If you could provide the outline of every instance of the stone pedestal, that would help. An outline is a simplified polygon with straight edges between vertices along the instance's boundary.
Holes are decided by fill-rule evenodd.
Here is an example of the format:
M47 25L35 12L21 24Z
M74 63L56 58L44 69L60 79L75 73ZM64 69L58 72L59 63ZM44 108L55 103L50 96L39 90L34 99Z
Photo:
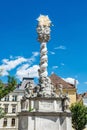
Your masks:
M22 112L24 113L20 113L19 120L19 130L71 130L71 114L69 113L63 112L65 113L59 112L60 113L56 112L47 112L49 113L43 112Z
M70 130L72 129L71 122L71 113L66 111L64 111L64 107L63 105L64 99L60 98L45 98L38 97L34 98L30 98L29 101L29 111L24 111L26 112L22 111L23 112L19 113L19 129L17 130Z

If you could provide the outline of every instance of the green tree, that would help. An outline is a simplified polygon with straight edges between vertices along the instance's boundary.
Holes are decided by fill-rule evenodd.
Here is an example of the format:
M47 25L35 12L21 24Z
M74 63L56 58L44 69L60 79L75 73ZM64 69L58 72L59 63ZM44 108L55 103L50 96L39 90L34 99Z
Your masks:
M15 78L15 77L9 75L8 77L8 81L7 84L4 84L0 79L0 100L2 98L11 92L16 88L17 82Z
M15 78L15 77L9 75L8 78L8 80L7 84L5 84L1 81L3 80L0 80L0 101L1 99L2 98L4 97L11 92L16 88L17 82ZM3 108L0 108L0 117L1 119L4 115L5 114Z
M3 108L0 107L0 119L4 117L5 113Z
M84 129L86 124L87 124L87 107L81 103L74 103L76 104L72 104L70 109L72 113L72 124L74 129L77 130L83 130Z

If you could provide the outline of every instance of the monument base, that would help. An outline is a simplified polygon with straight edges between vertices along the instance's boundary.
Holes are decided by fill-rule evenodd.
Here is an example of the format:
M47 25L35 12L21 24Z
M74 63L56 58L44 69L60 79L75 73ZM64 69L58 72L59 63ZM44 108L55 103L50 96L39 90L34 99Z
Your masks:
M72 130L71 121L71 112L69 111L64 111L64 107L63 102L64 104L64 98L45 98L38 97L34 98L30 98L29 100L29 104L28 109L24 111L24 108L22 112L20 112L18 116L19 116L19 125L18 130Z
M21 112L19 115L19 129L17 130L70 130L72 129L71 122L71 114L66 112Z

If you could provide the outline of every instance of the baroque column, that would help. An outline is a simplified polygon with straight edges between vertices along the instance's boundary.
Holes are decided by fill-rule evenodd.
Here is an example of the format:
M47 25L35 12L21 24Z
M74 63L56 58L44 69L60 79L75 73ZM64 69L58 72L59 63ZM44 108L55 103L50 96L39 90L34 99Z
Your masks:
M48 16L40 15L41 16L37 19L38 21L38 25L37 29L38 37L38 41L41 43L40 48L40 67L39 74L40 78L45 77L47 77L48 73L47 72L48 60L47 53L47 49L46 45L50 38L50 33L51 29L50 31L51 22Z
M40 43L40 62L39 67L40 65L39 72L39 82L41 86L41 89L45 96L49 95L50 96L51 96L52 86L50 78L49 79L47 70L48 62L47 50L47 46L46 46L48 41L50 40L50 34L51 28L50 30L51 22L51 21L48 16L42 15L41 14L37 20L38 20L37 32L38 34L38 40Z

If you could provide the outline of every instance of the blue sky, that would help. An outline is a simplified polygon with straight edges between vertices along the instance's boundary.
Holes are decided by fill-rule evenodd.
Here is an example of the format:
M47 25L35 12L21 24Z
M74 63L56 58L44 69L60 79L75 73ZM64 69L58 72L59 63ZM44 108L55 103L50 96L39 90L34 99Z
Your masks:
M3 69L2 75L2 79L5 81L8 74L14 75L19 79L21 79L23 75L24 76L28 75L32 76L37 77L37 72L39 61L39 55L40 45L37 40L37 35L36 31L37 23L36 18L41 14L48 15L54 25L51 29L51 39L47 45L48 47L49 64L48 71L49 75L53 72L55 73L66 80L70 80L71 83L74 78L79 82L78 86L78 91L79 93L87 91L87 37L87 1L85 0L52 0L30 0L32 1L26 0L3 0L1 1L0 2L0 68Z

